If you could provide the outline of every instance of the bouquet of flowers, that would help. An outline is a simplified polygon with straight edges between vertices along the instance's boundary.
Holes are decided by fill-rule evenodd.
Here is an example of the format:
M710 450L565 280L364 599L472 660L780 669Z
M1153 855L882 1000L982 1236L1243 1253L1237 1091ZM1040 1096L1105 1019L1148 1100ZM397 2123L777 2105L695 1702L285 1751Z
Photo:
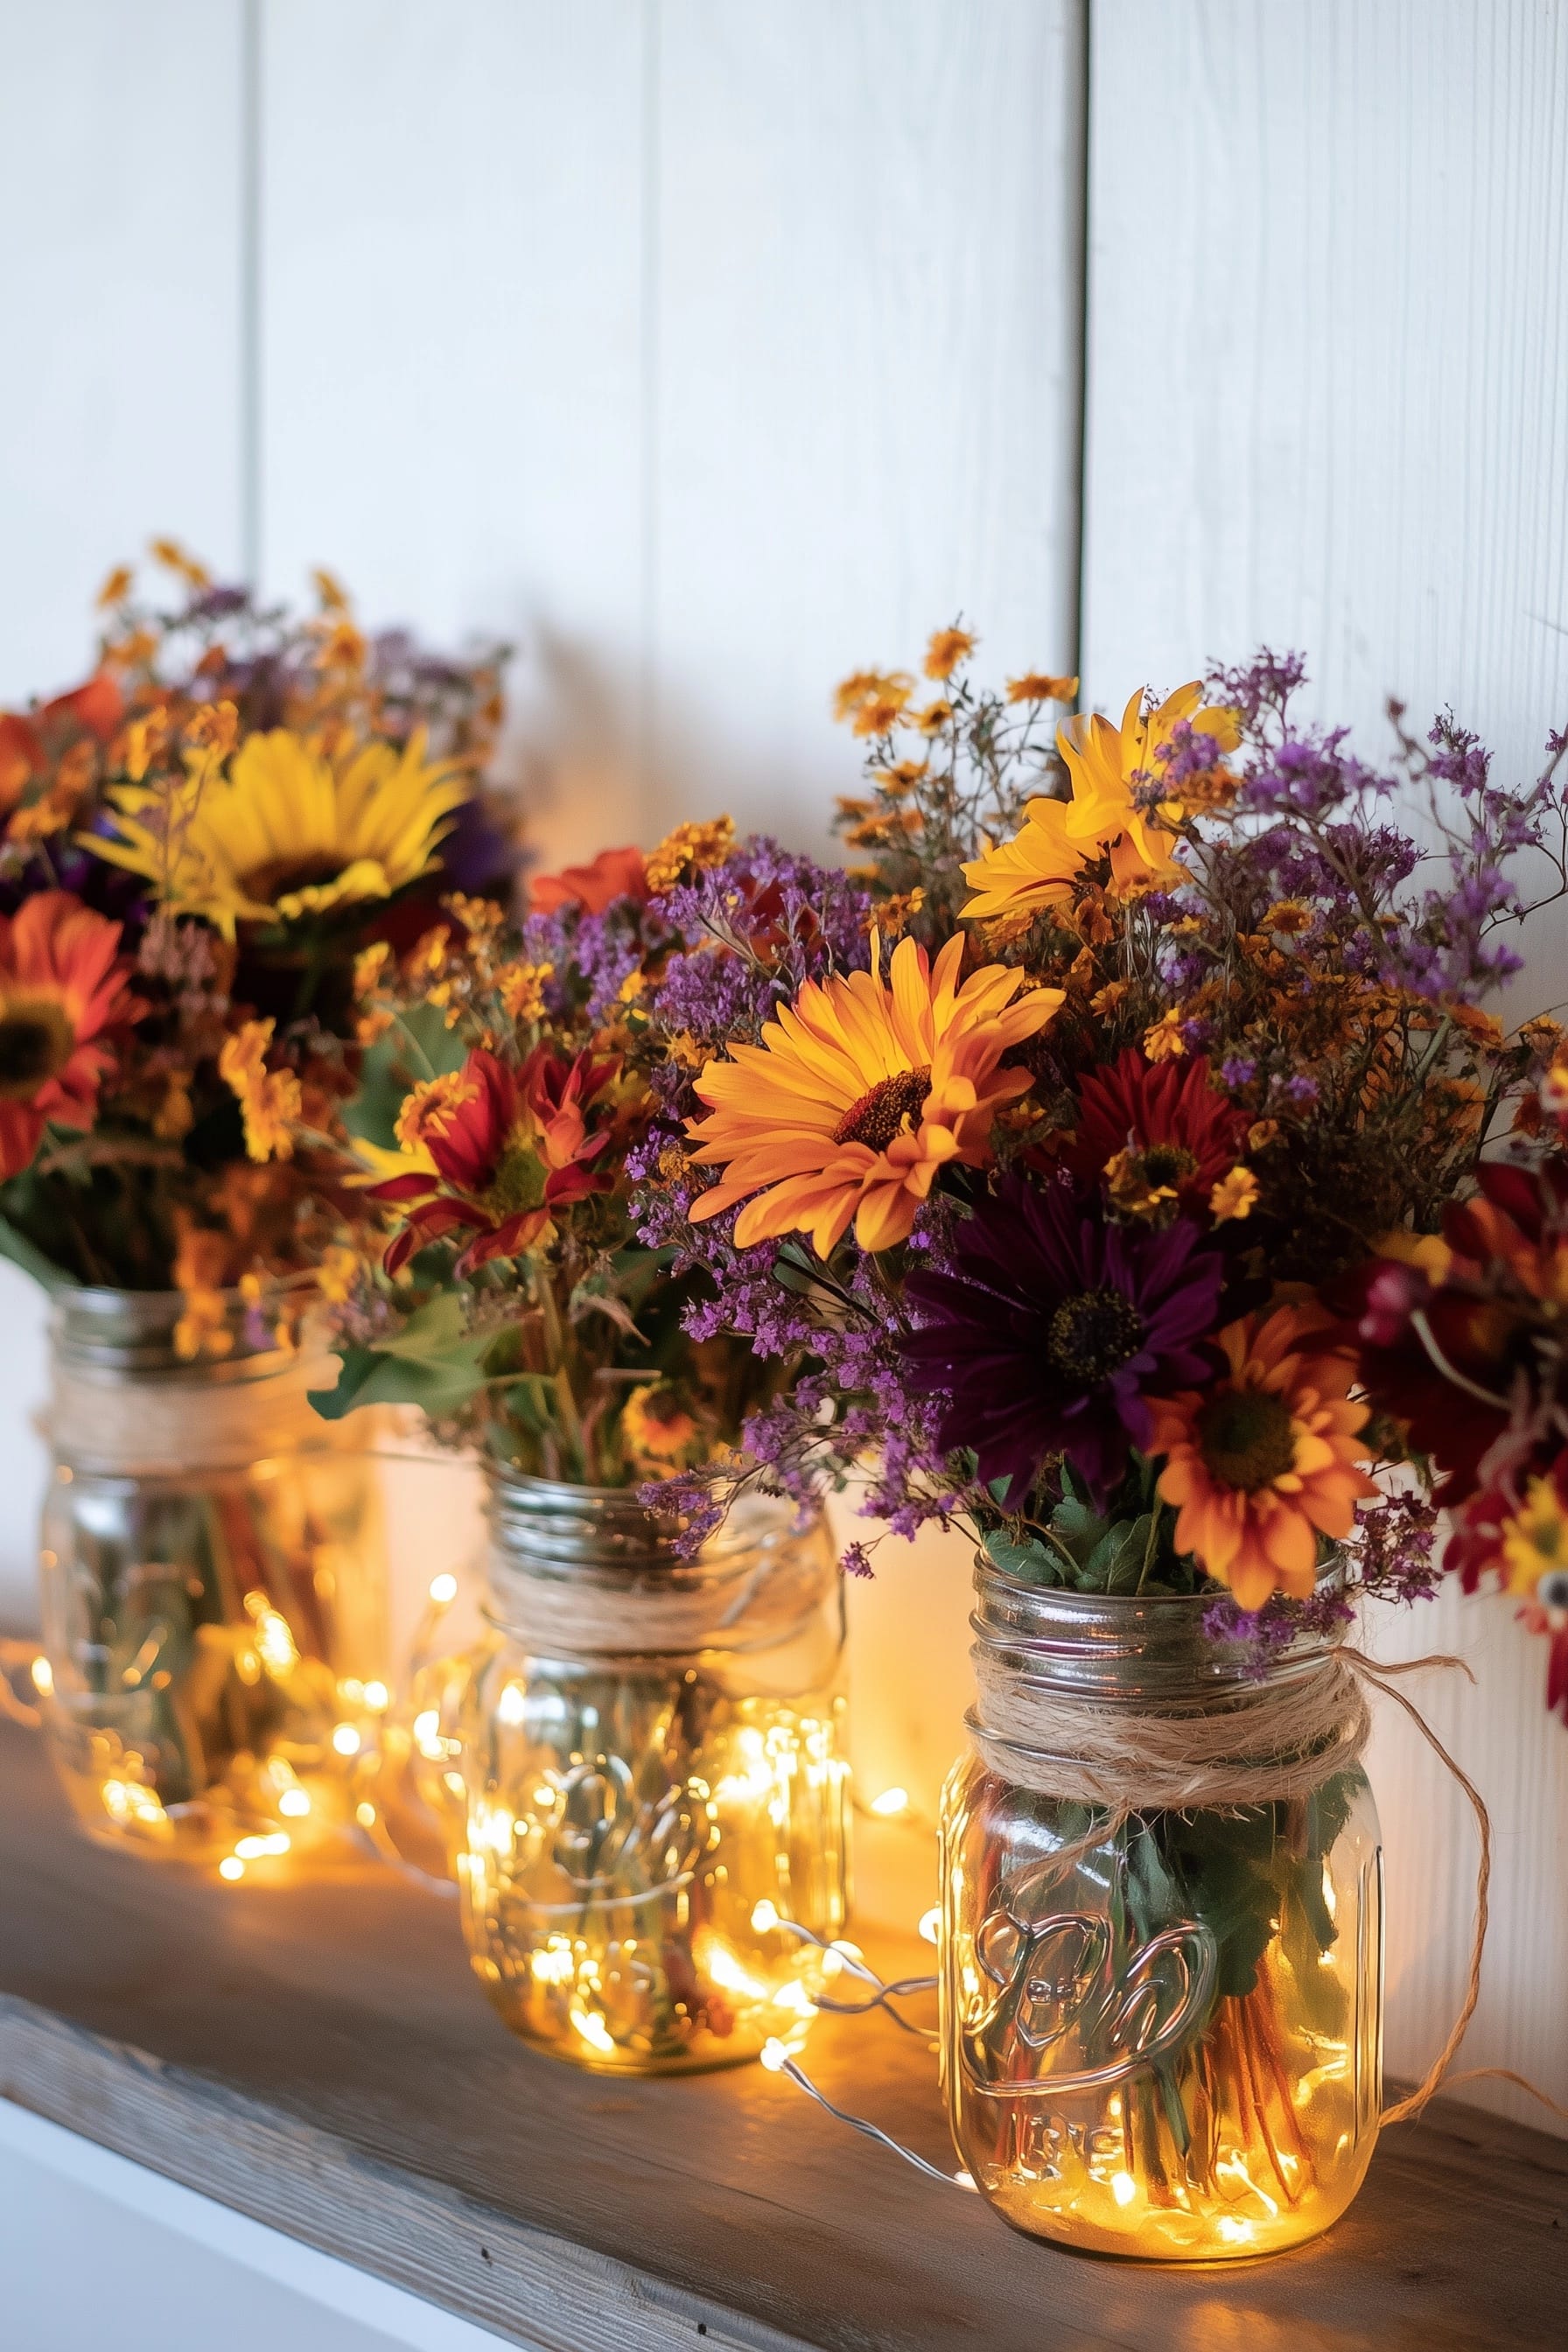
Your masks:
M752 1911L788 1885L825 1934L843 1924L842 1766L837 1753L837 1579L821 1530L773 1509L755 1536L689 1570L637 1497L731 1460L744 1427L780 1400L795 1365L703 1320L709 1286L672 1241L637 1234L632 1200L681 1178L679 1119L693 1075L742 1019L758 1025L813 978L862 951L868 900L856 885L720 821L682 825L647 856L628 847L533 881L521 926L461 898L402 956L382 944L360 960L363 1085L349 1115L388 1236L378 1258L366 1250L335 1311L340 1376L313 1403L331 1419L375 1402L420 1407L438 1441L476 1449L491 1477L490 1636L458 1654L438 1655L433 1618L420 1632L401 1705L381 1729L376 1802L385 1834L401 1858L464 1876L466 1926L481 1975L516 2030L571 2053L635 2066L700 2049L732 2056L745 1990L743 2041L776 2028L768 1987L793 1985L795 1956L766 1952ZM765 1691L714 1652L759 1645L786 1683ZM620 1969L627 1920L637 1930L638 1971Z
M1211 1591L1215 1632L1277 1644L1314 1611L1347 1612L1344 1591L1317 1591L1323 1559L1342 1551L1362 1589L1415 1594L1432 1583L1433 1500L1462 1500L1489 1433L1406 1328L1433 1285L1475 1288L1478 1250L1495 1286L1504 1260L1538 1310L1487 1334L1521 1363L1546 1313L1563 1187L1557 1100L1568 1097L1560 1032L1537 1020L1509 1034L1484 1003L1520 967L1509 929L1563 887L1564 795L1552 764L1522 791L1495 784L1483 747L1446 714L1420 743L1397 722L1394 766L1369 768L1338 730L1296 718L1301 661L1272 655L1157 701L1135 693L1118 726L1097 715L1043 729L1040 711L1077 681L1030 674L995 695L970 682L971 634L954 626L931 640L924 706L907 674L863 673L844 683L838 707L872 745L867 794L842 806L871 924L785 1006L750 1008L671 1107L689 1157L640 1201L643 1234L710 1276L692 1327L738 1331L799 1375L743 1432L753 1474L803 1495L874 1454L868 1511L904 1535L928 1520L963 1521L1010 1575L1082 1590ZM1453 1361L1504 1411L1500 1378L1457 1344ZM1548 1377L1532 1429L1536 1469L1557 1407ZM692 1478L682 1493L698 1523L722 1502ZM1504 1243L1493 1206L1506 1197L1523 1221ZM1422 811L1421 838L1396 822L1396 804ZM1374 1484L1375 1467L1421 1474Z
M406 941L426 927L441 887L507 891L514 856L479 790L500 717L500 651L463 665L432 657L401 632L367 639L331 576L317 574L320 612L302 620L221 584L173 543L153 549L179 592L170 610L144 604L129 568L114 572L100 598L105 620L93 675L75 690L0 719L0 1245L45 1282L187 1292L186 1351L217 1339L216 1294L244 1277L311 1282L339 1227L363 1215L333 1169L342 1103L356 1083L353 961L370 940Z
M482 803L481 775L500 719L500 651L460 665L433 658L403 634L367 638L335 581L318 574L319 612L302 619L223 585L170 542L153 551L176 593L167 608L142 602L129 569L109 580L96 667L78 689L0 721L0 1247L56 1294L50 1431L59 1474L48 1487L42 1557L49 1733L89 1825L214 1857L227 1876L352 1828L350 1716L379 1683L384 1598L373 1480L313 1423L296 1329L310 1305L345 1287L371 1212L353 1172L344 1107L360 1084L357 960L422 935L447 891L510 892L514 854Z
M372 1038L353 1118L375 1176L366 1193L393 1228L381 1265L363 1265L336 1314L342 1372L324 1412L389 1401L421 1405L442 1436L479 1444L491 1465L573 1484L620 1487L728 1461L748 1419L776 1400L793 1370L787 1359L703 1326L701 1275L676 1265L677 1244L636 1232L630 1204L643 1184L662 1185L689 1077L747 1004L759 1021L864 937L866 897L846 879L757 839L736 845L729 820L684 825L652 852L606 850L589 866L534 878L521 928L460 898L403 957L379 945L359 963L361 1033Z

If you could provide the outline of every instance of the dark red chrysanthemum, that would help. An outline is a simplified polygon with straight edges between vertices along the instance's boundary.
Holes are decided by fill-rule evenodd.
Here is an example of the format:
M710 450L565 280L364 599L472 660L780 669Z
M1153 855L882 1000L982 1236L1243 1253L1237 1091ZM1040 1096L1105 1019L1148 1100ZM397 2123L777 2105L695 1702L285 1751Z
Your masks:
M1016 1174L1005 1178L957 1232L950 1271L918 1273L906 1288L921 1325L900 1340L913 1391L947 1396L938 1440L947 1449L973 1448L982 1481L1008 1480L1011 1503L1021 1505L1046 1456L1060 1452L1099 1502L1108 1497L1126 1471L1129 1444L1147 1445L1151 1428L1146 1396L1205 1380L1213 1367L1201 1343L1215 1328L1222 1278L1222 1262L1187 1219L1161 1231L1115 1226L1081 1208L1062 1182L1039 1189Z
M1247 1119L1211 1085L1209 1062L1200 1056L1150 1063L1139 1048L1129 1045L1114 1064L1092 1070L1079 1084L1078 1125L1063 1150L1063 1162L1082 1185L1100 1184L1110 1164L1117 1161L1123 1183L1131 1179L1152 1192L1173 1192L1184 1209L1204 1209L1213 1186L1236 1164L1244 1148Z

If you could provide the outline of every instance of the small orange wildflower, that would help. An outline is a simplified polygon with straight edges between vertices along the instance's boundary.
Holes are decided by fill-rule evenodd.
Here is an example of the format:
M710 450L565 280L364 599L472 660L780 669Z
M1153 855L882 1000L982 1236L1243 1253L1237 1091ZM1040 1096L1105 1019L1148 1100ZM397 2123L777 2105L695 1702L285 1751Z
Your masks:
M840 722L855 719L866 705L872 703L894 705L896 717L907 704L915 683L909 673L866 670L853 673L839 683L834 693L834 718Z
M973 651L978 641L973 634L957 626L934 632L929 642L923 667L926 677L938 681L946 681L957 667Z
M721 864L731 856L735 837L733 820L726 814L710 821L683 823L676 827L648 856L646 866L646 889L655 896L671 887L688 869L707 869Z
M1011 704L1053 701L1070 702L1078 694L1080 681L1077 676L1064 677L1027 671L1020 677L1006 680L1006 699Z
M291 1069L268 1071L265 1060L276 1025L271 1019L247 1022L226 1041L219 1055L219 1074L235 1093L242 1111L247 1156L257 1162L291 1159L294 1148L292 1128L301 1116L302 1100L300 1078Z
M1156 1063L1178 1057L1185 1053L1186 1047L1181 1026L1187 1016L1178 1008L1168 1008L1159 1020L1145 1031L1142 1042L1144 1054L1151 1062Z
M1208 1200L1209 1212L1217 1223L1243 1220L1249 1216L1259 1197L1259 1188L1256 1175L1245 1166L1238 1164L1212 1186Z

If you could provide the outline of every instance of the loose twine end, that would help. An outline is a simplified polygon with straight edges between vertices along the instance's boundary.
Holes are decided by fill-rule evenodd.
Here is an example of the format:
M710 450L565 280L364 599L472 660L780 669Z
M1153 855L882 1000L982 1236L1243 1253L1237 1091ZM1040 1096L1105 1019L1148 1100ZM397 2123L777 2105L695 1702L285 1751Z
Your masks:
M1382 2112L1383 2126L1417 2118L1441 2086L1482 2080L1500 2080L1518 2087L1553 2114L1568 2119L1568 2109L1516 2070L1500 2067L1468 2068L1455 2075L1448 2074L1478 2006L1485 1942L1489 1926L1492 1853L1492 1833L1489 1810L1480 1793L1414 1702L1395 1684L1398 1676L1432 1668L1458 1669L1473 1685L1476 1677L1466 1661L1450 1654L1435 1654L1412 1662L1388 1663L1373 1660L1348 1647L1339 1654L1359 1676L1402 1708L1463 1790L1475 1814L1479 1836L1475 1919L1465 1998L1442 2049L1415 2089Z

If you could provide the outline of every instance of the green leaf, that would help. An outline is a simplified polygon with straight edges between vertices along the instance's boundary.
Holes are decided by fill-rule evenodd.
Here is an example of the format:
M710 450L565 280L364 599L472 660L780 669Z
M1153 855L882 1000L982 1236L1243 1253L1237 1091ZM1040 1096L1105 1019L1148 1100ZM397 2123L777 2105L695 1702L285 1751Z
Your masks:
M74 1277L63 1270L7 1218L0 1213L0 1255L10 1259L50 1294L79 1286Z
M984 1538L984 1550L988 1559L998 1570L1020 1582L1041 1587L1059 1587L1067 1582L1063 1564L1037 1536L1016 1541L1000 1530L992 1530Z
M495 1335L468 1333L464 1328L462 1301L454 1294L444 1291L416 1310L400 1330L374 1348L350 1347L342 1350L339 1380L333 1390L309 1391L311 1407L323 1418L336 1421L359 1407L374 1403L413 1403L433 1417L450 1413L469 1401L486 1384L486 1359Z
M1081 1589L1117 1594L1135 1592L1143 1570L1151 1530L1151 1518L1147 1513L1138 1519L1111 1525L1082 1564L1079 1581Z
M1087 1501L1070 1490L1053 1511L1049 1523L1052 1533L1083 1570L1109 1531L1110 1524ZM1064 1474L1064 1487L1068 1483Z

